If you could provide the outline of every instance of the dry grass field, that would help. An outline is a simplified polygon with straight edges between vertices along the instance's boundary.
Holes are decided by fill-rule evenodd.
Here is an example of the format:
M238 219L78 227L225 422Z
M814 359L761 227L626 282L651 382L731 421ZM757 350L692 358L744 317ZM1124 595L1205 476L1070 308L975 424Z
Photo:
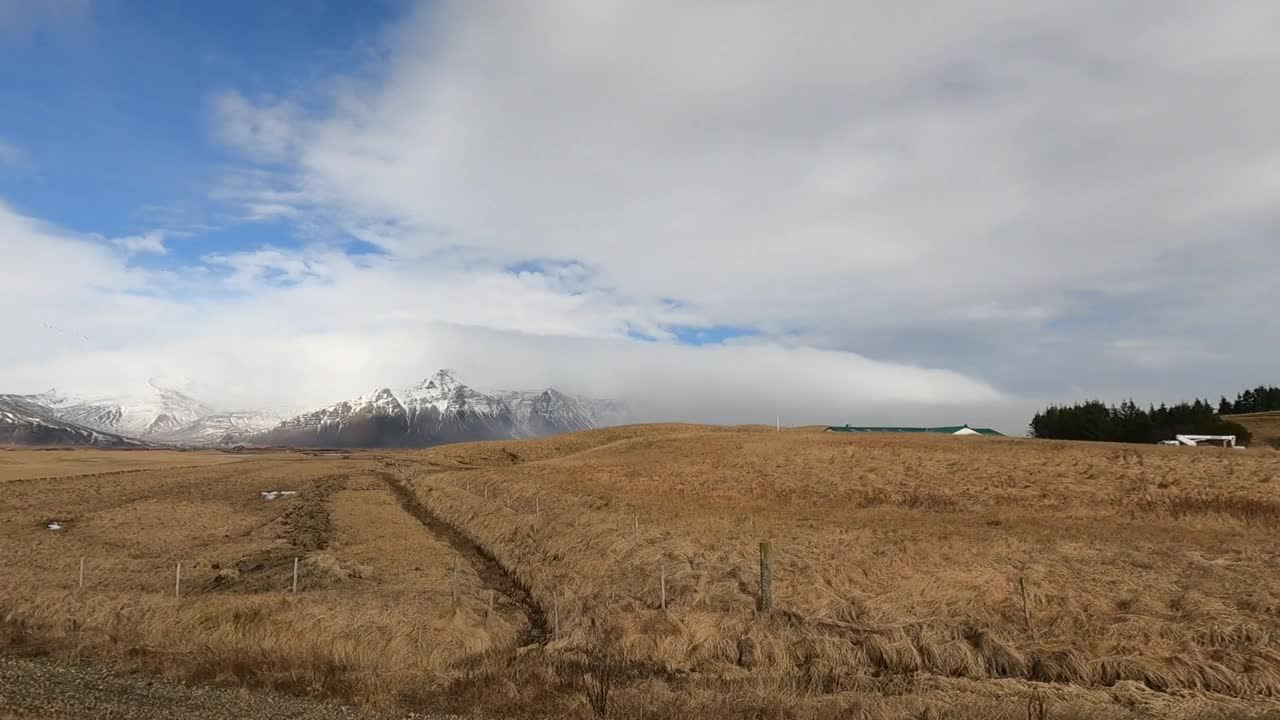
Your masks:
M450 664L499 644L510 645L527 630L522 612L503 596L489 617L483 564L424 527L401 506L370 460L293 457L262 458L208 467L151 470L53 480L16 480L3 484L5 501L0 512L0 644L20 653L116 658L183 679L210 679L386 705L407 686L423 692L448 683ZM261 491L294 490L299 494L264 502ZM299 593L290 592L294 558L300 559ZM177 563L182 563L181 598L174 597ZM63 523L61 532L45 529L51 519ZM85 561L85 584L79 588L80 559ZM456 581L460 603L451 602Z
M1280 708L1280 453L960 437L848 435L680 425L623 427L531 441L480 443L337 458L272 455L220 466L6 482L0 514L0 643L12 652L127 662L174 676L276 688L375 706L522 717L1067 718L1277 718ZM774 610L757 612L760 541L773 543ZM304 569L299 593L288 593L295 556ZM259 491L297 489L300 494L264 503ZM184 563L183 597L172 597L177 562ZM86 587L77 588L81 556L87 558ZM50 518L67 522L62 532L43 529Z
M210 465L238 461L242 456L212 451L118 450L74 449L70 448L36 449L0 447L0 483L10 480L122 472L146 469Z
M1246 427L1253 434L1253 445L1260 447L1272 447L1280 449L1280 412L1264 412L1258 413L1223 416L1226 419L1238 423Z

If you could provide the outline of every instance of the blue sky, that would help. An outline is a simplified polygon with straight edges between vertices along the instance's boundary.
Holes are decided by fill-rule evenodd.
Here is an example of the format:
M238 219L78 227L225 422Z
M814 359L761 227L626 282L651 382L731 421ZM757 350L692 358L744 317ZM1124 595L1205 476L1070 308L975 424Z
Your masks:
M1094 397L1162 402L1273 382L1275 282L1280 104L1268 81L1280 72L1280 51L1267 31L1280 17L1272 1L1150 3L1118 18L1105 0L1086 0L1061 7L1010 0L936 3L930 21L882 4L546 3L393 0L187 3L111 0L0 1L0 254L0 300L30 310L1 319L0 374L18 391L60 386L113 392L155 372L182 373L235 405L325 403L453 366L481 387L557 384L636 400L651 418L735 421L803 414L805 422L995 425L1016 432L1037 405ZM74 344L45 326L81 327Z
M257 95L297 95L339 73L356 75L369 65L378 34L407 8L403 1L266 3L248 2L126 2L122 0L67 10L69 17L35 17L4 32L0 50L0 123L6 142L20 148L24 159L20 172L0 173L0 194L22 210L79 231L114 236L134 235L165 225L180 230L210 226L218 228L172 244L171 262L190 261L213 248L224 251L295 242L284 224L227 228L235 215L210 197L224 171L239 161L234 150L216 140L207 106L211 96L232 87Z

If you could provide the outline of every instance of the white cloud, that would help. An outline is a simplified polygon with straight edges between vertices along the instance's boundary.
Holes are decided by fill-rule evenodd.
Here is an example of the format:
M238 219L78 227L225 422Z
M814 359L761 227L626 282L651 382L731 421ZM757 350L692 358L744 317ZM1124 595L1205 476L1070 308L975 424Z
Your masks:
M228 143L244 150L255 160L266 162L282 159L295 150L298 109L288 102L280 101L270 101L254 104L238 92L227 91L212 98L215 127L220 136Z
M26 218L0 205L0 236L6 257L30 247L20 273L6 271L0 302L25 310L0 316L0 365L8 392L33 392L52 386L92 394L130 391L158 373L192 378L221 406L268 406L299 409L326 404L381 386L413 382L440 367L459 367L474 384L487 388L554 385L568 390L606 395L629 402L640 419L766 421L774 415L816 422L848 418L850 413L913 407L931 415L1004 406L1005 398L989 386L956 373L878 362L855 355L762 341L703 348L628 339L628 328L660 336L664 327L706 320L670 304L619 297L601 289L578 290L586 270L573 264L548 267L546 272L510 272L446 260L404 260L382 254L358 259L325 244L295 250L270 248L207 257L205 267L224 272L155 273L129 268L128 259L99 238L73 235Z
M542 256L577 260L596 270L596 281L630 297L676 298L714 322L820 337L854 337L897 325L943 337L965 327L1001 345L1045 346L1066 332L1101 353L1140 316L1123 314L1115 294L1157 302L1199 281L1205 256L1225 263L1214 283L1249 286L1247 306L1275 303L1278 287L1260 276L1256 259L1279 260L1275 192L1280 186L1280 101L1269 81L1280 69L1280 48L1267 31L1280 17L1280 7L1266 0L1247 0L1223 6L1186 1L1139 5L1120 13L1100 0L1058 6L1002 0L886 6L870 3L563 2L539 3L427 3L395 34L385 75L365 87L344 85L328 115L273 125L271 146L289 149L293 169L276 179L275 191L304 195L311 210L350 227L391 222L396 230L372 240L400 256L423 255L456 246L499 264ZM1203 324L1244 333L1248 315L1209 294L1161 331L1175 336ZM280 106L236 102L234 124L262 124L281 115ZM1114 315L1081 331L1065 324L1085 303L1087 313ZM884 347L887 357L914 358L901 348Z
M147 253L165 255L168 251L165 242L168 232L161 230L155 230L142 234L111 239L111 243L130 254Z

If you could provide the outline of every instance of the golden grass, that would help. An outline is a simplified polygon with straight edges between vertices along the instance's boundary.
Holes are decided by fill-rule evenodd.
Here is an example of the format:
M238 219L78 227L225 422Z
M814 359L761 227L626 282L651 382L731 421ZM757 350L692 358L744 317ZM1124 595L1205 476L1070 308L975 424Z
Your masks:
M211 465L238 461L241 457L216 451L110 450L69 448L43 449L0 447L0 483L12 480L112 472L116 473L138 470Z
M1280 555L1280 456L1275 453L954 437L850 435L650 424L526 441L491 442L333 458L275 455L214 467L8 483L0 518L0 647L127 659L174 675L274 687L379 705L504 716L589 717L607 706L608 717L1026 718L1180 717L1259 718L1280 714ZM755 612L759 541L774 542L775 612ZM404 508L390 481L455 531L424 525ZM483 555L494 558L537 602L531 611ZM187 567L189 596L172 600L173 564ZM303 592L286 594L293 557L304 557ZM256 493L269 489L301 489L295 498L263 504ZM459 555L461 607L451 608L452 568ZM78 557L89 557L89 587L75 588ZM41 528L53 516L69 523L61 535ZM487 619L488 593L496 587L497 614ZM665 577L667 609L660 608L660 581Z
M632 435L601 433L503 447L519 461L467 445L417 453L422 470L408 471L423 502L470 533L530 587L544 608L560 604L563 631L550 650L591 656L606 646L620 664L662 675L723 680L745 674L824 696L854 688L866 678L935 676L973 681L1015 680L1103 688L1134 682L1157 692L1197 693L1263 703L1280 693L1280 592L1273 539L1280 526L1280 460L1271 454L1013 440L740 432L679 427ZM755 613L757 542L774 541L777 612L765 619ZM436 473L445 456L485 469ZM659 610L659 582L665 572L669 609ZM1018 578L1028 587L1028 628Z
M332 459L255 460L215 467L9 483L0 522L0 646L27 652L124 660L182 678L219 680L387 705L406 691L445 687L456 673L452 664L514 642L524 631L524 616L508 602L498 602L494 616L487 617L487 591L469 562L458 563L459 606L451 602L456 551L425 532L393 499L384 482L356 464ZM281 489L300 490L294 498L263 502L258 492ZM300 593L289 595L294 557L301 559ZM183 563L183 597L173 599L176 563ZM42 527L49 517L65 521L67 530L52 533ZM86 560L86 588L77 588L80 557Z
M1253 436L1252 444L1256 447L1269 447L1280 449L1280 412L1266 412L1258 413L1222 416L1227 420L1240 424L1250 431Z

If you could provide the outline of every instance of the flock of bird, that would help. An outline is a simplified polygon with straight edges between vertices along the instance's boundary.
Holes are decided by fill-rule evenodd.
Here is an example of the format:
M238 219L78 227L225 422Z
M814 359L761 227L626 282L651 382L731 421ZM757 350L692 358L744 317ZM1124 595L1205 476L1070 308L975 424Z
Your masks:
M42 325L45 329L54 331L60 334L66 335L67 333L63 330L46 322L42 322ZM74 335L84 342L89 342L89 339L85 336L76 332Z

